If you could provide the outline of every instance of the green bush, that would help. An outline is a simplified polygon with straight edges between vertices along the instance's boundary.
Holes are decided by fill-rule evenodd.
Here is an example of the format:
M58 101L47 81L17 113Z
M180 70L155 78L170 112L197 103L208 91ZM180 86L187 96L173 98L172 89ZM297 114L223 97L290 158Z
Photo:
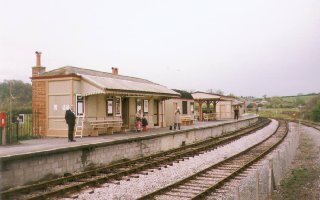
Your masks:
M247 105L247 108L253 108L253 103L251 103Z
M314 109L312 111L312 117L313 121L318 122L320 122L320 103L318 103Z

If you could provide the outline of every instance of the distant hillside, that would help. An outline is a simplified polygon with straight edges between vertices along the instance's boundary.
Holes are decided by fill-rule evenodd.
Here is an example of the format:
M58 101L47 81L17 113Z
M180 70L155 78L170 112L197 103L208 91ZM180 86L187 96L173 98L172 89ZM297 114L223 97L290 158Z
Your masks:
M13 113L31 113L32 99L32 87L30 83L25 83L19 80L5 80L2 82L0 82L0 111L7 112L9 112L9 104L10 96L9 89L10 81L12 84L12 95L13 99L12 104L12 109Z
M312 94L304 94L293 96L277 96L261 98L256 98L252 100L248 106L248 108L254 107L253 106L252 102L256 102L259 107L272 108L297 108L300 106L304 106L314 99L319 97L320 93L319 94L315 93L310 93Z
M305 94L293 96L284 96L280 97L285 101L290 102L296 102L297 100L299 101L303 101L305 103L309 101L311 99L319 95L320 93L316 94L318 93L311 93L313 94L309 94L303 95Z

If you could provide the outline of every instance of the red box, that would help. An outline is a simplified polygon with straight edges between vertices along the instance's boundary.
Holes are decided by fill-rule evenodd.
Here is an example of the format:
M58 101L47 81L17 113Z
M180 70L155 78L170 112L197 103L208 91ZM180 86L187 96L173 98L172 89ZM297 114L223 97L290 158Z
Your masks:
M6 125L6 113L4 112L0 112L0 127L5 127Z

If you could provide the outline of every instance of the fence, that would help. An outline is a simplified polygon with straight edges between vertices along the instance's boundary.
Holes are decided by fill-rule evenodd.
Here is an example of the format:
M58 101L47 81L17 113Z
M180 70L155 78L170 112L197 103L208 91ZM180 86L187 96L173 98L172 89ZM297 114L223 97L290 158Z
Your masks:
M5 135L6 140L6 144L10 144L17 143L19 140L31 138L38 136L33 130L32 121L32 114L23 114L23 123L21 120L22 118L20 118L20 122L17 119L18 115L14 114L11 117L10 114L7 114L6 122L7 126L5 127L6 137ZM2 137L0 137L0 144L2 144ZM1 134L3 129L4 128L0 128Z

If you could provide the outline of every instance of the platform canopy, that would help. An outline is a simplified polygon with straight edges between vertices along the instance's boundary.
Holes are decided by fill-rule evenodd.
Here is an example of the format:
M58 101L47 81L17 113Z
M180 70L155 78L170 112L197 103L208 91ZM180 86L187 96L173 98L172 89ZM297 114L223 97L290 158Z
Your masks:
M234 99L232 103L233 106L241 106L245 103L236 99Z
M220 100L221 96L213 94L206 93L202 92L194 92L196 93L192 93L192 96L194 100L202 101L211 100L211 101L214 100Z
M198 109L199 115L199 120L202 121L203 119L203 114L202 107L203 103L206 103L207 105L207 111L210 112L210 104L213 103L213 111L211 112L215 113L216 112L215 107L216 109L216 104L220 101L233 101L234 99L233 97L225 96L217 94L214 94L202 92L195 92L191 94L195 102L197 102L199 105Z

